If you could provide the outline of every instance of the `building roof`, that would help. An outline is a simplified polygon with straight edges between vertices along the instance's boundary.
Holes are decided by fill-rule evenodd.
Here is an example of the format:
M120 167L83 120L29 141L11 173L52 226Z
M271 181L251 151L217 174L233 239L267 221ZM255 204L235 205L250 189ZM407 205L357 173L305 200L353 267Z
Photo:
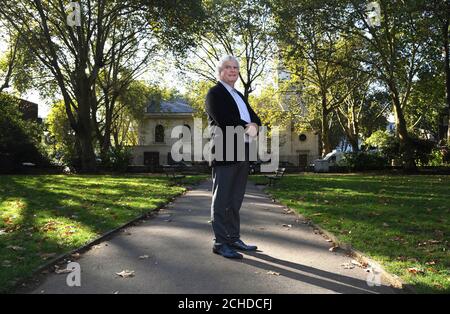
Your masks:
M161 102L151 101L147 107L146 109L146 113L194 113L194 109L185 101L184 100L176 99L177 100L166 101L162 100Z

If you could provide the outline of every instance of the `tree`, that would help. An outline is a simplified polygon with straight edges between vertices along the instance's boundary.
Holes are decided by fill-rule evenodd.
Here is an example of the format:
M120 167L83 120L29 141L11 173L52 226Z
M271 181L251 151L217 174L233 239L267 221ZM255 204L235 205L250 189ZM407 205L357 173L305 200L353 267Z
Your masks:
M370 22L367 15L367 1L356 1L341 1L341 8L346 13L344 18L335 19L333 23L349 38L358 37L364 42L371 57L357 60L363 64L364 68L372 72L375 78L382 82L389 92L396 124L396 131L401 145L401 149L404 153L404 168L409 169L415 169L413 142L409 133L407 122L405 118L404 109L409 103L414 81L420 68L426 64L425 60L428 56L426 52L431 43L425 27L427 19L420 7L421 1L388 1L382 0L378 1L380 8L380 24ZM341 24L345 19L345 25Z
M0 93L0 157L5 156L13 168L19 168L22 162L32 162L40 166L48 166L48 161L40 144L42 133L42 127L33 121L27 121L23 119L23 116L19 109L20 100L5 93ZM6 169L8 172L14 169ZM1 169L5 165L0 165Z
M440 112L440 117L441 121L446 117L448 121L447 136L447 140L450 146L450 58L449 35L449 21L450 17L448 12L450 11L450 2L445 0L432 0L424 2L424 11L430 15L429 32L434 40L436 49L432 51L432 57L437 58L440 65L439 67L443 75L445 83L445 89L444 87L446 108ZM442 55L440 52L443 50Z
M346 83L355 86L358 82L351 77L345 75L345 69L341 64L349 58L352 50L339 34L330 26L329 21L336 12L333 6L326 3L309 1L288 2L281 0L274 0L271 4L276 16L278 44L286 67L297 79L296 85L302 100L301 105L306 107L306 113L314 118L309 121L315 124L319 121L322 146L322 156L333 150L330 141L330 129L333 124L332 116L337 107L347 98L352 89L344 90L339 87Z
M216 64L223 55L233 55L241 60L240 82L243 84L245 100L254 91L256 82L264 73L271 59L274 49L274 41L272 35L272 25L270 9L262 0L209 0L204 2L206 21L197 38L198 47L190 51L193 61L178 60L178 66L181 70L196 74L203 79L213 82L217 82L216 71Z
M82 170L87 172L96 171L94 148L95 143L98 103L97 88L103 71L113 64L119 54L127 54L130 47L127 43L136 39L140 32L153 32L154 38L144 39L149 42L156 39L165 40L170 38L174 47L185 47L190 45L189 35L195 20L189 20L189 15L184 14L192 9L198 9L198 1L181 2L176 0L176 9L171 5L173 1L161 2L156 0L140 1L134 0L124 1L84 0L79 2L82 10L80 26L72 27L67 23L68 13L65 9L65 0L32 0L17 0L14 6L9 5L6 0L0 0L0 19L5 20L23 39L29 49L57 84L61 96L64 101L66 114L80 144ZM109 138L103 134L104 142L108 142ZM185 15L180 18L180 12Z

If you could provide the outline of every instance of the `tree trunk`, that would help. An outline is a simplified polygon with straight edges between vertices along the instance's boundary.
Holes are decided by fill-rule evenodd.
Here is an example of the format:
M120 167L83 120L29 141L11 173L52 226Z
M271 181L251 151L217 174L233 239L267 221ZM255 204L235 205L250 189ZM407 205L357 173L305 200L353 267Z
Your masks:
M92 136L90 135L84 135L78 134L79 142L80 140L81 150L81 168L82 166L81 172L84 173L93 173L97 171L96 161L93 146Z
M447 19L444 24L443 26L444 46L445 56L444 60L445 64L445 68L446 88L446 96L448 121L447 130L447 142L449 146L450 144L450 71L449 58L450 60L449 51L449 34L448 30L449 26L449 19Z
M329 132L328 115L329 113L327 109L327 103L326 98L322 98L322 112L321 131L322 151L322 157L323 157L330 152L331 152L331 147L329 139Z
M416 164L415 164L413 148L411 138L410 138L407 130L406 123L400 103L400 100L395 93L391 92L392 102L393 100L394 113L396 121L396 130L398 137L400 141L400 150L402 154L403 152L404 169L409 171L416 170Z
M78 124L76 132L81 144L81 159L82 167L81 172L88 173L97 172L95 153L94 150L94 136L92 119L91 114L92 103L96 98L92 96L94 92L88 82L86 77L78 82L77 98L78 104L77 116Z

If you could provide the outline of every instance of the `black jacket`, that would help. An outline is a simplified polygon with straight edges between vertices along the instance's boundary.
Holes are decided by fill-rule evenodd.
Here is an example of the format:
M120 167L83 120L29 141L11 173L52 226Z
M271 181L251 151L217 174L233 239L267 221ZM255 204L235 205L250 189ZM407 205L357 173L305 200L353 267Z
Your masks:
M212 160L211 166L227 165L237 163L237 135L234 136L234 158L231 162L226 160L226 126L242 126L244 129L247 122L241 119L238 106L224 85L219 82L210 89L206 97L206 111L208 115L208 121L209 125L218 127L222 130L223 138L223 161ZM252 122L255 123L259 126L261 126L261 121L240 92L237 92L244 101L246 105Z

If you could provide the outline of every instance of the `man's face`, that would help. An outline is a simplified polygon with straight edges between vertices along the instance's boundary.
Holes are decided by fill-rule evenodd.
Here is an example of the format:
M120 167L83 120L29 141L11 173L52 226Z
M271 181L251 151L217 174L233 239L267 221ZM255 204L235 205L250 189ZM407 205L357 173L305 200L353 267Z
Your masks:
M239 76L239 71L238 64L234 61L225 61L223 65L222 70L220 74L220 79L226 83L232 86L234 86L234 85L237 80Z

